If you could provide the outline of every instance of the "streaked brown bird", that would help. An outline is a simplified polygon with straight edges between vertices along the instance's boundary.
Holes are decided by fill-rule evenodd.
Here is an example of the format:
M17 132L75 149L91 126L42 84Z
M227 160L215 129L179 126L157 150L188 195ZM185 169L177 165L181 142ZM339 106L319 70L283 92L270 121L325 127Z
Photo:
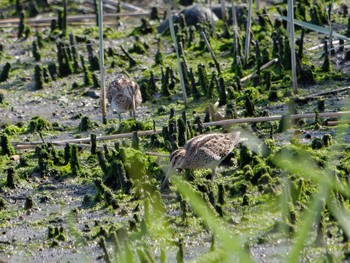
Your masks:
M189 140L184 146L185 147L175 150L170 156L170 166L162 184L160 189L161 193L167 185L169 177L175 169L203 169L210 168L212 171L212 181L214 178L216 168L223 160L234 148L237 144L248 139L240 137L240 131L227 133L226 134L220 133L206 134L197 136Z
M117 113L121 122L121 113L128 111L132 112L132 116L136 119L136 108L140 106L142 101L142 97L141 94L140 89L137 83L129 79L122 76L119 76L109 84L106 94L107 99L111 105L113 112Z

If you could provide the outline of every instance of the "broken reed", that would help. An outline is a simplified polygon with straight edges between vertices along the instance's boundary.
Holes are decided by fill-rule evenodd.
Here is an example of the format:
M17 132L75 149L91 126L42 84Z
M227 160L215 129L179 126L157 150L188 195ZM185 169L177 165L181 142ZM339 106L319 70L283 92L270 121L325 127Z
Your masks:
M184 103L184 107L186 108L188 107L187 96L184 78L184 75L181 64L181 60L183 59L183 54L180 54L179 52L179 48L178 43L175 32L174 26L171 9L172 4L170 0L167 4L167 9L169 25L171 35L172 39L173 40L177 58L179 74L180 76L180 80L182 91Z

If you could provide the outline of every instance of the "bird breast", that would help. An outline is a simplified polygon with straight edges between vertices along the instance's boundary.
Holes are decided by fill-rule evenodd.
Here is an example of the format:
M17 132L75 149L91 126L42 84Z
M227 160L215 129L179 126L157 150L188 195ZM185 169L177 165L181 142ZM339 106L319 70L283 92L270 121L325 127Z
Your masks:
M138 85L134 81L124 78L118 78L110 83L107 90L107 100L111 103L112 109L118 112L122 112L132 110L133 102L133 96L135 99L135 106L137 107L141 105L142 99L141 93Z

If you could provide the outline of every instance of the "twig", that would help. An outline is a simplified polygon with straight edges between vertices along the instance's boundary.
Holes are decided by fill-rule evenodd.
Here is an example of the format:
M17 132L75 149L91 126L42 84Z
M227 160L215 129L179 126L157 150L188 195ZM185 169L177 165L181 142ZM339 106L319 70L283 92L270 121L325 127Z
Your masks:
M321 44L315 45L314 45L311 47L305 50L308 52L309 51L313 51L319 49L324 48L324 43ZM339 40L335 40L333 41L332 42L332 46L331 50L334 50L334 45L335 45L339 44ZM344 46L348 44L348 42L345 42L344 45L338 45L340 46Z
M101 141L117 139L130 138L133 136L133 133L121 133L123 134L118 134L106 136L101 136L96 138L97 141ZM50 143L55 144L75 143L79 143L78 146L81 143L90 143L91 139L90 137L86 137L84 138L74 139L70 139L50 142ZM138 136L145 136L153 134L158 134L162 132L161 130L149 130L147 131L141 131L137 132ZM18 145L35 145L43 143L40 141L36 141L34 142L14 142L12 143L15 148Z
M87 15L89 14L85 15L78 15L68 16L66 21L71 23L74 22L89 20L93 20L97 19L95 14ZM41 24L44 23L50 25L51 23L52 18L27 18L25 22L29 25ZM149 12L145 13L123 13L109 14L105 14L103 15L104 19L107 18L113 18L123 16L148 16ZM12 24L17 27L19 22L19 19L15 18L16 19L8 19L0 20L0 25L3 26L10 24Z
M348 120L339 120L337 121L327 121L326 125L331 126L336 126L342 124L350 124L350 121Z
M260 71L261 71L267 68L273 64L277 62L278 62L278 58L275 58L273 59L267 63L263 65L260 67ZM241 79L240 82L243 82L253 77L254 75L257 71L256 69L254 72Z
M222 75L221 74L220 66L217 60L213 51L212 50L209 42L204 31L202 30L201 29L200 34L204 40L207 47L207 49L208 49L215 64L216 68L218 72L218 75Z
M298 103L299 100L300 101L304 101L316 99L322 96L333 95L337 93L346 91L350 90L350 86L346 87L344 87L333 90L321 92L309 95L304 97L300 97L296 98Z
M39 141L38 143L32 144L20 144L14 145L14 148L17 150L22 150L35 148L37 145L41 144ZM89 144L85 144L79 143L75 144L75 143L71 145L75 145L79 148L89 148L92 146ZM66 144L67 143L56 142L52 142L51 144L59 146L65 146ZM98 146L96 147L101 149L104 147Z
M169 158L169 154L165 154L156 152L145 152L145 154L152 156L162 157L167 158Z

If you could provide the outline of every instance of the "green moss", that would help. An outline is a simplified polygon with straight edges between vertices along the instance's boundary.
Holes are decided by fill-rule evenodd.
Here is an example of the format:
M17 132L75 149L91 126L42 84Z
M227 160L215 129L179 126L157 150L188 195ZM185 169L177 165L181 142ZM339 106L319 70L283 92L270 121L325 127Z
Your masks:
M247 147L243 145L241 148L240 152L240 156L239 161L240 167L243 167L251 162L253 155L250 149Z
M130 148L121 147L120 150L120 154L126 170L129 178L131 178L134 180L141 179L141 178L146 176L146 173L149 165L149 161L147 156L142 152L141 151Z
M37 132L41 132L45 130L49 130L51 128L51 124L46 120L43 118L39 116L35 116L33 117L32 117L29 123L27 130L27 132L32 133Z
M8 135L16 135L22 133L24 131L23 128L24 127L19 127L16 125L9 125L4 129L4 133Z
M140 131L145 130L149 130L153 129L153 124L140 122L132 118L132 119L127 120L123 120L120 124L118 128L117 133L127 133L140 130Z

